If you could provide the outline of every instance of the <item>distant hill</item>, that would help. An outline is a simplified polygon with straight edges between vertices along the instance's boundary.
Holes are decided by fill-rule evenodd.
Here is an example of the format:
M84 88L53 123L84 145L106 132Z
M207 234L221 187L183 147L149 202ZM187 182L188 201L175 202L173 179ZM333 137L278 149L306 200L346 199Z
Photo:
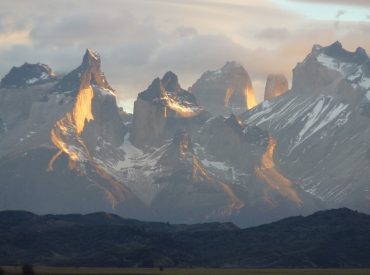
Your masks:
M0 265L16 265L26 263L41 265L74 266L100 266L145 267L160 266L193 267L197 266L212 267L370 267L370 216L344 208L322 211L306 217L299 216L284 219L273 223L251 228L241 229L231 223L211 223L188 225L173 225L168 223L148 222L122 218L116 215L104 213L97 213L85 215L74 214L68 215L45 215L41 216L22 211L0 211Z

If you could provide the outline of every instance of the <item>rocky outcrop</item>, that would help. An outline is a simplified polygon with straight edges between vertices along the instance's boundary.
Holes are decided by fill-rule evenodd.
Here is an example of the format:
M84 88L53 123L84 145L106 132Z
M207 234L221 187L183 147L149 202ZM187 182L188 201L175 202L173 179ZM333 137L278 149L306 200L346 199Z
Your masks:
M183 165L187 165L183 163L192 159L193 151L193 147L190 135L186 132L182 130L178 130L180 131L176 132L171 145L162 156L159 160L160 164L166 167L179 168Z
M260 142L262 146L257 145L258 141L249 142L250 137L249 130L248 133L248 138L244 132L247 128L241 122L238 117L233 114L227 119L220 117L215 118L209 121L203 126L198 138L200 143L204 146L206 152L214 157L219 161L230 163L234 167L244 171L249 171L249 173L253 174L254 167L262 155L264 148L264 141L265 137L261 136Z
M288 91L288 82L285 76L280 74L270 74L272 75L268 75L266 82L264 97L264 100L269 100L273 98L277 97L283 94Z
M148 145L152 145L159 144L163 139L172 137L174 133L180 129L186 129L190 131L192 127L203 123L210 116L198 106L194 96L179 85L177 76L171 72L167 72L162 79L156 78L147 89L139 94L137 99L134 104L133 124L130 138L132 143L140 147Z
M13 67L7 75L2 79L0 84L0 88L23 88L29 86L47 82L56 78L55 74L50 67L44 64L39 63L35 64L24 63L21 67Z
M246 70L239 64L235 62L228 62L221 68L214 71L208 71L202 74L202 75L191 88L191 92L195 95L199 104L214 115L223 115L227 116L231 113L235 113L239 114L243 112L247 109L253 108L256 104L253 86L250 78Z

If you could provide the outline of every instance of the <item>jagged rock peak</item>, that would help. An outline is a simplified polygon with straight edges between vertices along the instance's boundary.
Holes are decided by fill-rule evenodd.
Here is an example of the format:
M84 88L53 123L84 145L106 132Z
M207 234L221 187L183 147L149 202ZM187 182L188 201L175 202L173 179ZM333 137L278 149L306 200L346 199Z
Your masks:
M113 88L109 84L104 74L101 70L101 62L100 55L96 52L91 49L87 49L83 57L82 64L77 68L65 76L56 86L58 91L65 93L65 92L75 94L79 89L88 87L90 85L95 85L100 88L107 89L112 93L114 93Z
M332 44L328 46L324 47L319 45L314 45L312 49L311 55L318 56L323 54L330 57L337 59L338 61L345 62L349 62L359 64L369 63L370 59L365 49L361 47L358 47L355 52L347 51L349 50L344 49L342 44L338 41L337 41Z
M49 66L44 64L39 63L35 64L26 63L18 67L13 67L5 77L1 80L0 87L3 88L22 88L24 87L42 83L56 78L55 74Z
M267 77L265 89L264 100L269 100L276 97L281 95L288 91L288 81L286 77L282 74L271 74Z
M190 108L198 106L195 98L191 93L181 88L180 84L179 84L177 75L170 71L169 71L161 78L163 79L158 78L154 79L150 86L144 91L139 94L138 97L143 100L158 104L165 105L171 108L178 104L186 106Z
M100 67L101 59L99 54L93 50L88 48L85 53L84 55L82 64L86 66L92 66L96 64L97 65Z

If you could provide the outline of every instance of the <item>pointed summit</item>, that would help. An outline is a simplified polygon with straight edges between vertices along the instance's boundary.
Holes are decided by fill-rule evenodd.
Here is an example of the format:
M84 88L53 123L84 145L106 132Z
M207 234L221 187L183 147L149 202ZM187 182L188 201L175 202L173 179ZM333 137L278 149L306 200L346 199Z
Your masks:
M99 67L100 70L100 68L101 62L100 55L96 52L91 49L86 49L86 51L83 58L82 66L88 67L95 66Z
M91 85L96 85L102 88L110 90L112 92L114 92L113 88L108 83L104 74L101 70L101 62L100 55L91 49L87 49L83 57L82 64L77 68L68 74L59 82L57 86L57 90L61 92L72 92L74 95L80 88L86 88Z
M336 41L332 44L327 47L327 49L334 50L339 50L343 49L343 47L341 43L342 42L339 42L338 40Z

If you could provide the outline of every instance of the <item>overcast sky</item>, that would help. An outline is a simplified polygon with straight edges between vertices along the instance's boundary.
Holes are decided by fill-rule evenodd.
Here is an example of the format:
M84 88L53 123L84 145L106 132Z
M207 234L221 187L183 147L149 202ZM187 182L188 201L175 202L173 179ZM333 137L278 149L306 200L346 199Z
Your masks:
M168 70L174 71L179 77L181 85L186 88L192 85L204 71L218 68L231 59L240 62L250 74L257 93L257 98L262 98L266 76L270 73L284 73L290 80L292 70L296 64L304 59L314 44L328 45L339 39L348 50L355 50L359 45L370 52L370 0L100 0L57 1L43 0L0 0L0 76L6 74L13 65L18 66L26 62L39 62L46 63L58 73L64 73L70 71L79 65L86 48L92 48L99 52L102 58L102 65L109 82L116 90L121 103L126 105L156 77L161 76Z

